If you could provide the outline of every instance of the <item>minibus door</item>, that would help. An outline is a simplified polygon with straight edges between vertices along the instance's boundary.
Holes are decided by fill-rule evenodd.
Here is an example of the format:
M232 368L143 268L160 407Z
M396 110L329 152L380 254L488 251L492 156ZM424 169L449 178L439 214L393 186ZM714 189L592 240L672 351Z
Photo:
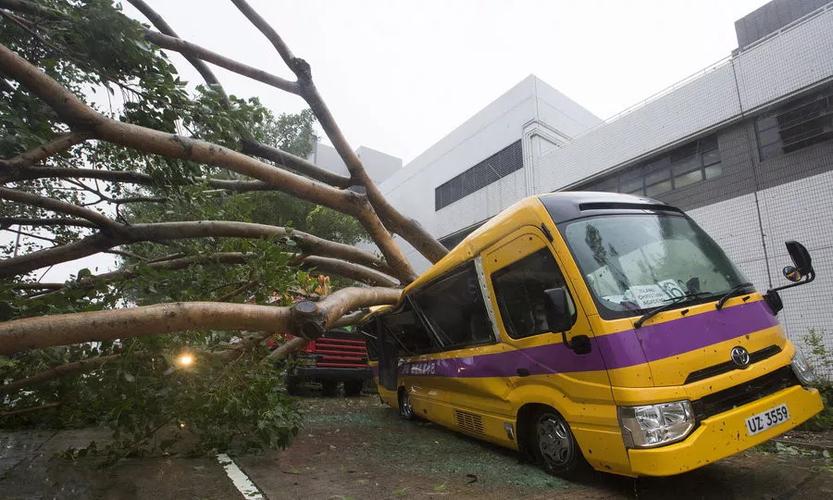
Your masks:
M550 404L564 415L583 444L589 444L599 433L586 432L590 430L618 433L615 405L606 368L599 349L595 346L591 326L576 286L563 262L569 258L569 253L559 254L554 250L564 243L559 239L547 238L538 227L526 226L508 235L483 253L482 261L495 317L503 342L513 349L505 355L507 365L504 370L507 374L510 387L509 399L516 408L528 403ZM567 296L572 319L565 332L552 330L547 313L549 291L560 287ZM606 444L594 442L591 449L606 448Z
M398 388L398 374L399 350L398 343L390 333L388 333L384 327L379 327L379 345L380 349L379 356L379 383L386 389L390 391L396 391Z

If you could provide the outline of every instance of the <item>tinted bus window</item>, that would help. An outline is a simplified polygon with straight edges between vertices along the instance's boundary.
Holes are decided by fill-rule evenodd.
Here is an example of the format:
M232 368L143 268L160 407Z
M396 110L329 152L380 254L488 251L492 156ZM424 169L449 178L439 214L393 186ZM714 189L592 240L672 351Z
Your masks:
M398 342L405 355L414 354L419 354L434 351L435 346L428 331L424 328L423 324L414 311L409 301L406 301L401 310L388 315L381 319L383 325L389 334L391 334Z
M492 325L486 310L480 286L473 263L469 263L459 270L435 282L414 294L413 299L423 316L425 317L440 343L441 348L445 350L495 341Z
M375 319L363 325L360 328L366 342L366 348L369 361L375 361L379 359L379 334L377 326L378 320Z
M492 274L492 281L501 316L507 333L513 338L522 338L550 331L546 318L546 305L547 297L544 290L565 286L565 281L553 257L546 247Z

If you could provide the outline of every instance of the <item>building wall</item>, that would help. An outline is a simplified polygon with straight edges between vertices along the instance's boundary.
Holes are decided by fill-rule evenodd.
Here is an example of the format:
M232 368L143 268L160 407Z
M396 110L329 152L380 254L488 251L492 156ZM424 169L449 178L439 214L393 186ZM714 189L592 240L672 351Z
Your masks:
M594 176L635 163L659 151L668 149L731 123L833 76L833 3L829 9L731 58L719 63L643 105L573 140L568 147L551 151L535 167L535 191L549 192L570 187Z

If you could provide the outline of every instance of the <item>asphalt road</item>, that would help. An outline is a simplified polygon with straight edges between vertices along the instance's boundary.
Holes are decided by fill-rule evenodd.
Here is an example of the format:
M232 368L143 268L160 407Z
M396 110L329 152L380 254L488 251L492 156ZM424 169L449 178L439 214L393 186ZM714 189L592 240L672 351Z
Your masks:
M153 457L125 460L109 468L100 468L95 457L71 461L54 455L69 446L80 447L92 440L103 442L108 436L104 430L0 432L0 498L17 499L44 498L168 499L291 498L355 499L364 498L599 498L795 498L833 498L833 463L819 452L812 453L789 447L755 449L690 473L671 478L633 480L598 473L579 483L570 483L547 475L532 466L519 463L514 454L429 424L401 421L391 409L381 406L375 397L340 399L307 398L302 401L308 424L287 450L232 457L233 465L215 458Z

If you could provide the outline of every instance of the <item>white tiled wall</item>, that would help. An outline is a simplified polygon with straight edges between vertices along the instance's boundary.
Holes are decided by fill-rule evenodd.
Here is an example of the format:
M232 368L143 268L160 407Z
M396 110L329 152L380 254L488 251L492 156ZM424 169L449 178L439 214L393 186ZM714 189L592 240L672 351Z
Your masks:
M804 340L812 328L823 335L826 348L833 354L833 171L821 174L760 191L758 197L760 203L763 238L766 242L772 286L780 286L788 283L782 276L782 268L791 263L784 244L788 240L796 240L805 245L812 255L817 278L814 282L781 292L785 307L778 316L792 340L808 354ZM694 210L688 212L727 252L732 259L760 291L769 289L769 283L753 193Z
M736 118L743 112L748 112L823 80L833 77L833 9L830 9L764 42L709 70L705 74L629 113L576 139L570 144L543 157L535 167L538 171L536 192L550 192L574 184L588 177L628 162L661 148L683 141L688 137Z

